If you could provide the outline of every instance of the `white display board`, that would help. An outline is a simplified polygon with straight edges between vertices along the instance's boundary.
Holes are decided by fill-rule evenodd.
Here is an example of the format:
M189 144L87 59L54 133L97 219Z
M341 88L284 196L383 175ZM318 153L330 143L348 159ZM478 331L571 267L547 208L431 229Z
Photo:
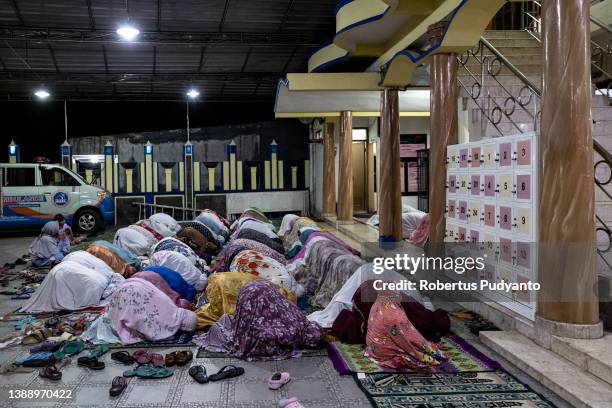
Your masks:
M537 282L536 243L538 239L538 203L537 140L533 132L463 144L447 146L447 165L446 242L465 242L478 243L474 249L487 253L486 270L470 275L468 279L524 283L529 281ZM536 295L532 290L503 294L500 302L500 292L492 293L482 292L483 295L528 318L535 319Z

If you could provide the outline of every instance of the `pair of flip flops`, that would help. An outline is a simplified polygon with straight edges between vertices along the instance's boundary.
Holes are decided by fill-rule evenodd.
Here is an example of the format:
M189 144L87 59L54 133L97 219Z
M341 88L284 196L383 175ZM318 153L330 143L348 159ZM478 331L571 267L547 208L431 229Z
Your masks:
M134 364L135 360L127 351L120 351L116 352L111 353L111 359L119 362L126 365L130 365Z
M143 365L150 364L157 367L163 367L165 363L164 358L161 354L154 353L150 353L144 350L136 350L132 355L138 364Z
M51 336L51 331L46 328L41 329L36 329L31 332L22 338L21 345L28 345L40 343L44 341Z
M63 344L63 342L59 341L46 340L30 348L30 352L33 353L44 351L53 352L59 350Z
M62 378L62 374L57 368L55 365L48 365L39 371L39 376L53 381L58 381Z
M182 351L168 353L165 357L165 365L168 367L174 366L175 364L179 366L183 366L189 363L193 358L193 352L186 350Z
M48 352L39 352L37 353L32 353L26 356L19 358L15 360L15 364L20 365L26 367L43 367L53 363L57 360L52 353Z
M61 360L65 356L73 356L78 354L84 350L84 343L80 340L76 340L65 343L63 347L59 350L54 353L56 359Z
M97 357L85 356L83 357L79 357L77 360L77 364L80 366L86 367L93 370L101 370L105 368L105 363L98 360Z
M215 374L208 376L207 375L205 367L200 365L196 365L191 367L188 372L191 377L197 382L201 384L206 383L210 381L219 381L225 379L237 377L244 374L245 370L241 367L237 367L233 365L228 365L223 367Z
M16 364L5 364L0 367L0 374L24 373L31 373L35 370L33 368L21 366Z
M93 357L97 358L100 357L105 354L110 350L109 346L105 344L99 344L94 347L90 352L90 353L89 357Z
M11 299L15 300L28 299L32 296L29 296L36 291L32 288L28 287L15 292Z
M132 370L128 370L123 373L123 377L131 377L136 376L140 378L164 378L169 377L173 375L173 371L165 367L157 367L151 364L144 364L139 366Z

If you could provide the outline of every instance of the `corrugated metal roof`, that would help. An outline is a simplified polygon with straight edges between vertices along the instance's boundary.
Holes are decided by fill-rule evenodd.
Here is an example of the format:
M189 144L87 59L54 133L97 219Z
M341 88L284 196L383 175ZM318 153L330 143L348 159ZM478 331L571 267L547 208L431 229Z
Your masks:
M129 20L142 31L136 42L128 43L118 38L115 30L128 19L125 0L0 0L0 98L21 99L31 97L34 88L45 85L56 98L116 99L183 99L186 87L201 86L201 94L212 99L273 99L276 82L286 71L305 71L306 55L311 47L319 43L334 30L333 8L337 0L129 0Z

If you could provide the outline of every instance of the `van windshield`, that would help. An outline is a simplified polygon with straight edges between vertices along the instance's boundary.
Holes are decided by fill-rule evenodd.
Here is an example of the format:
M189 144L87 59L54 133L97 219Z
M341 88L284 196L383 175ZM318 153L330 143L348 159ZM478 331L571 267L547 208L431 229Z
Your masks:
M41 171L42 181L43 185L48 186L80 186L81 184L77 178L76 178L65 169L57 167L48 167L50 168L41 167Z

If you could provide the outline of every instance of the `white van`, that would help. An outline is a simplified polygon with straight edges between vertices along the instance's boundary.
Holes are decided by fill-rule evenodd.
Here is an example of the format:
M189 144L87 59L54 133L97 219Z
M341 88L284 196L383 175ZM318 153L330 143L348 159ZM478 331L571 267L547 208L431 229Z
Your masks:
M57 214L62 214L75 231L82 233L92 232L102 227L104 223L114 224L114 206L110 194L101 188L87 184L80 176L60 165L51 164L25 163L12 164L0 163L0 229L11 229L39 227L51 220Z

